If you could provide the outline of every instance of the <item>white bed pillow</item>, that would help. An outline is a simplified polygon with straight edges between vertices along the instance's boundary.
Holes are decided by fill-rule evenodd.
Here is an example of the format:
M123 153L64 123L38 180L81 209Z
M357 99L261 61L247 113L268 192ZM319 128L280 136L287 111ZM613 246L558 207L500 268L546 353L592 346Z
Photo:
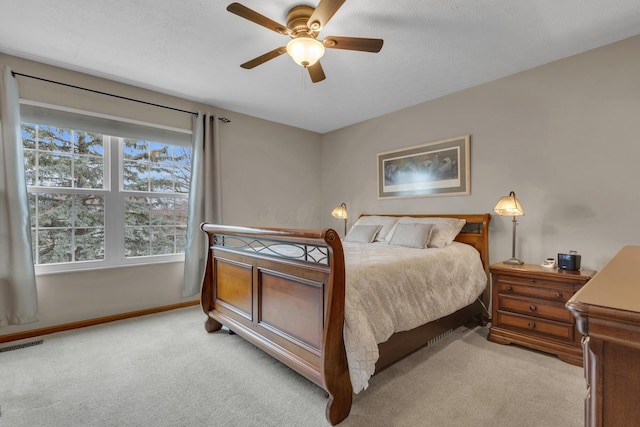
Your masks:
M432 224L410 223L398 223L395 227L392 235L389 241L389 245L395 245L416 248L426 248L431 236L434 225Z
M387 241L387 237L389 233L398 220L398 218L389 216L373 215L368 216L362 216L358 219L354 225L354 228L359 225L381 225L381 228L378 233L374 241L381 242Z
M347 235L344 240L345 242L364 243L369 243L373 242L381 229L383 225L375 225L377 224L369 225L358 224L353 226Z
M455 238L466 224L466 220L455 218L433 217L416 218L414 217L402 217L398 219L397 224L417 223L420 224L433 224L434 228L431 233L430 241L428 243L427 247L432 248L441 248L451 244Z
M432 235L428 247L435 247L440 248L451 244L462 229L466 223L466 220L454 218L430 218L437 221L434 223L435 227L435 231Z

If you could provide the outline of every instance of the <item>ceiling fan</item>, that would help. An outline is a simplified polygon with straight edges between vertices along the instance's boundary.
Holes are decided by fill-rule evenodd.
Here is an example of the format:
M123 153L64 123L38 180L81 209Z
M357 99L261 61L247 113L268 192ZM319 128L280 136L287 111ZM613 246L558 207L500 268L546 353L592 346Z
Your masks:
M326 78L319 60L325 52L325 48L351 50L376 53L382 49L383 39L329 36L321 40L317 39L319 33L343 4L347 0L321 0L316 8L304 5L295 6L288 11L286 27L237 2L232 3L226 8L230 12L280 34L289 36L291 39L286 46L281 46L242 64L242 68L251 69L283 54L287 53L301 66L308 69L312 82L320 82Z

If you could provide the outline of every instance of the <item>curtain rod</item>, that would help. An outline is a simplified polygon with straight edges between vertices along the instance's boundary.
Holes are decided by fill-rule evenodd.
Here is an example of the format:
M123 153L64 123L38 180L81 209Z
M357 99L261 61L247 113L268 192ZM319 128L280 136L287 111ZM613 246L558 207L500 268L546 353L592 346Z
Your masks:
M152 106L171 110L189 114L197 116L199 113L190 111L144 101L109 93L86 88L56 81L12 71L12 76L14 77L19 76L55 84L103 95L134 102ZM225 117L217 117L223 123L228 123L231 121Z

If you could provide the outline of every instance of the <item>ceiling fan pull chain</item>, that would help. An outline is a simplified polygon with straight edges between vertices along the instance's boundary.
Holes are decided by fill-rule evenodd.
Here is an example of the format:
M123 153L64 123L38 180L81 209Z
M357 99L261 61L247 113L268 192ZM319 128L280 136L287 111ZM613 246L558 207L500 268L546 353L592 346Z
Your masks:
M307 86L307 81L305 77L306 77L307 71L306 67L300 67L302 86L303 92L306 92Z

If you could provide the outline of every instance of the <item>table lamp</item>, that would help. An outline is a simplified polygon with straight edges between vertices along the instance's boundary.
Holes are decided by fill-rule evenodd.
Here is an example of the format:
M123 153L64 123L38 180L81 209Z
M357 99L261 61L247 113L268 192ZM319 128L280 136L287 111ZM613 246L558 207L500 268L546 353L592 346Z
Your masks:
M333 209L332 214L333 217L340 219L344 219L344 233L346 237L347 229L347 221L348 217L346 205L345 203L341 203L340 205Z
M524 211L513 190L506 196L502 197L494 208L494 210L498 215L505 216L513 216L512 254L512 257L504 262L505 264L518 265L524 264L522 263L524 262L515 257L516 239L516 227L517 223L516 216L524 215Z

